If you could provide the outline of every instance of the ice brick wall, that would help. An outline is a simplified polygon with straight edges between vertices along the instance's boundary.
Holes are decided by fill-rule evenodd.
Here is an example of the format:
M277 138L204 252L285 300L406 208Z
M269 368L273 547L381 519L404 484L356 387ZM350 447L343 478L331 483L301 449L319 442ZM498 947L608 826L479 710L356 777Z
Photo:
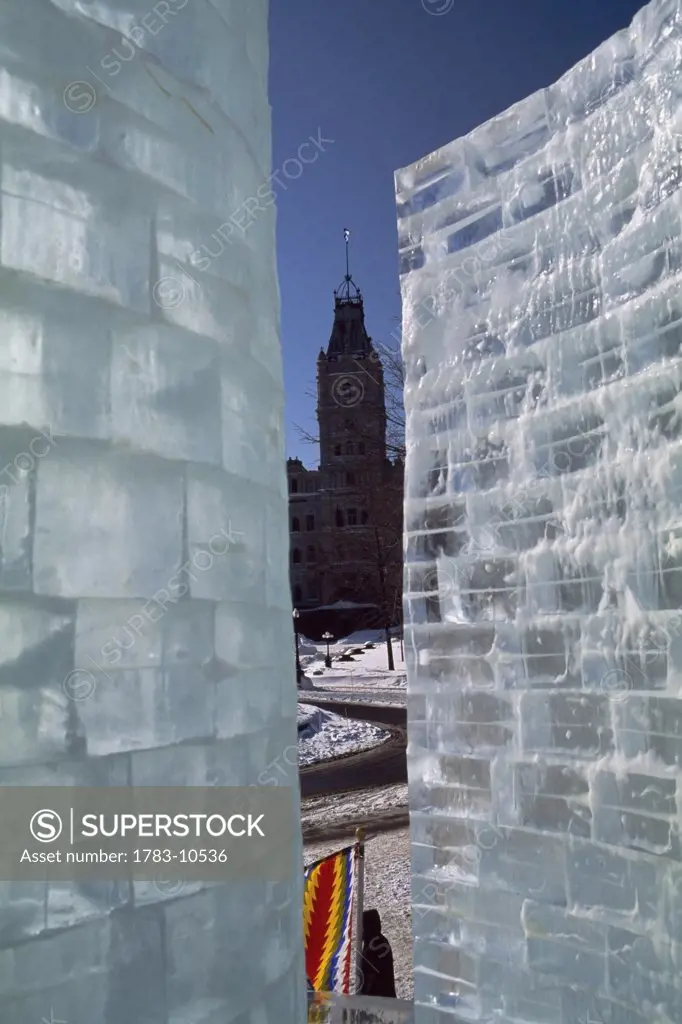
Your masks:
M406 617L409 621L409 761L413 857L416 1020L420 1023L482 1021L498 1024L671 1024L682 1020L682 875L679 832L682 743L682 197L680 168L682 129L682 14L677 0L657 0L562 79L397 175L408 415Z
M0 784L250 784L279 757L278 777L297 788L296 772L280 756L296 735L282 408L283 400L272 201L263 185L270 172L270 112L267 95L267 0L5 0L0 6ZM245 883L175 891L173 887L0 883L0 1018L4 1024L171 1024L298 1024L304 1012L300 880L298 871L288 884Z

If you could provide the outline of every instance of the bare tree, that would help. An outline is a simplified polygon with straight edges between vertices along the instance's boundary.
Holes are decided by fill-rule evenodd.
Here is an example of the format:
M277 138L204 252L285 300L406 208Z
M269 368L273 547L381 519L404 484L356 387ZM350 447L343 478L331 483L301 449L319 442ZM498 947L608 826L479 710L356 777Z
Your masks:
M383 368L387 424L386 441L388 458L404 461L406 452L405 435L405 416L404 401L405 379L405 368L400 349L380 345L380 357Z
M393 671L395 666L392 644L391 629L402 617L402 516L395 513L401 511L401 498L391 506L385 487L380 501L369 499L368 504L372 510L367 525L353 540L354 561L346 567L348 573L352 572L354 577L344 580L343 572L337 577L342 588L345 582L349 592L360 589L367 597L376 598L377 610L376 625L383 633L386 646L388 670ZM356 571L358 566L362 567L361 572Z
M386 644L389 670L393 671L395 667L392 647L391 630L398 611L402 622L403 518L403 472L395 469L393 478L384 481L381 486L370 491L367 496L367 502L371 532L368 554L376 576L381 622Z

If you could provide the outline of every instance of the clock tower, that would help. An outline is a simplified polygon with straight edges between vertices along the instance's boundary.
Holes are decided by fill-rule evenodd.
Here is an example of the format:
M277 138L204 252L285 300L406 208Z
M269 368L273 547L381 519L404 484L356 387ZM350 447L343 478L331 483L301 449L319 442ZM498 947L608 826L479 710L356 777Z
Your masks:
M317 415L319 427L320 459L317 469L306 469L299 460L288 460L290 507L292 601L301 614L301 625L307 636L321 636L325 629L340 637L360 628L385 628L400 617L402 585L402 461L387 458L387 422L384 375L381 360L366 329L363 297L348 270L348 232L346 232L346 274L340 287L334 293L333 321L329 341L317 358Z
M326 352L321 349L317 364L317 414L320 436L320 470L333 472L341 466L360 461L366 469L383 467L386 460L386 416L383 372L379 356L365 327L364 306L361 293L348 272L341 287L334 294L334 321Z

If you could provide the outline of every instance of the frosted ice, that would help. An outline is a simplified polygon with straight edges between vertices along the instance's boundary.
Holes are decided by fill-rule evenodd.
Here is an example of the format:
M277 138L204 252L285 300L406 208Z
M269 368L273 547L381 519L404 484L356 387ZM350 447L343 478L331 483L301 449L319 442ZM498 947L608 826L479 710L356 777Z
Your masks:
M246 233L234 228L217 244L218 232L267 179L271 168L266 0L13 0L0 4L0 704L0 785L252 785L297 737L283 435L283 394L273 208L259 209ZM62 1020L72 1024L295 1024L305 1017L300 871L285 884L189 885L178 896L145 884L0 884L0 1018L4 1024ZM296 765L289 780L297 793Z
M680 819L682 772L682 375L681 6L678 0L655 0L638 13L630 27L609 40L556 83L396 175L403 298L408 417L406 607L410 635L409 698L417 1020L510 1024L674 1024L682 1019Z

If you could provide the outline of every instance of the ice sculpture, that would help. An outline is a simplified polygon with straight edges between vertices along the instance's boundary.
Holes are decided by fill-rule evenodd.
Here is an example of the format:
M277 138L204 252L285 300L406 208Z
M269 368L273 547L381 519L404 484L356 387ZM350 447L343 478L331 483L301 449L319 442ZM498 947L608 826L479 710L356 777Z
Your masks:
M566 1024L673 1024L682 1020L682 876L679 829L682 744L682 172L682 14L678 0L657 0L559 81L397 175L407 389L408 439L406 511L409 638L409 732L417 1021Z
M296 770L280 757L296 737L279 330L279 299L275 265L273 194L267 185L271 162L266 0L6 0L0 7L0 685L0 784L252 784L279 757L278 779L297 787ZM0 1020L5 1024L171 1024L298 1024L305 1012L299 872L287 882L189 887L23 884L0 883Z

